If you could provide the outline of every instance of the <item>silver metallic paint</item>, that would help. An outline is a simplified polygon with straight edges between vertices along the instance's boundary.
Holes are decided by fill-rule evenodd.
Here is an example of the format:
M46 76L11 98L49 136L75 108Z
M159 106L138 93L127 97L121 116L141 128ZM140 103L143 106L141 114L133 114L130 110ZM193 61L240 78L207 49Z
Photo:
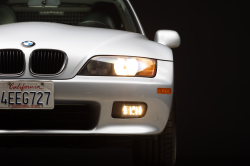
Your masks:
M168 119L172 103L173 95L157 94L157 88L173 88L173 59L172 50L165 46L149 40L145 37L145 34L138 18L129 0L127 0L130 7L133 12L141 30L142 34L122 31L96 28L78 27L54 23L44 23L38 22L22 23L18 23L0 26L0 49L9 48L21 49L24 53L26 58L26 69L24 75L19 77L5 77L9 79L41 80L41 78L32 76L29 70L29 57L32 51L36 49L56 49L61 50L67 53L69 59L67 67L63 73L56 77L42 77L42 80L53 80L55 87L55 103L63 104L64 103L98 102L101 106L101 112L99 122L95 129L86 131L74 130L20 130L16 131L4 130L0 130L0 134L6 135L33 134L59 134L110 135L123 135L148 135L160 133L164 128ZM134 56L158 59L157 64L157 72L155 78L127 77L109 77L87 76L76 76L77 73L90 58L97 55L117 55ZM143 118L135 119L115 119L111 117L112 105L114 101L139 101L146 102L148 106L147 114ZM38 44L31 48L24 48L19 43L28 39L33 40Z
M157 73L154 78L128 77L110 77L88 76L77 76L68 80L53 80L55 89L55 102L58 103L66 101L69 103L94 101L100 103L101 107L101 112L99 122L95 129L86 131L72 130L20 130L16 131L4 130L0 130L0 134L92 134L114 134L118 135L122 134L133 135L148 135L160 133L164 128L168 119L171 107L173 95L161 94L157 94L157 87L168 88L173 88L173 62L164 61L158 60ZM136 119L115 119L111 117L112 105L114 101L141 101L147 103L148 107L147 114L142 118Z
M18 78L21 79L38 79L29 72L29 57L33 50L38 49L55 49L64 51L68 56L68 62L66 70L60 75L52 78L56 80L73 78L87 61L92 57L98 55L115 55L134 56L173 61L172 50L164 45L148 40L145 36L141 34L123 31L98 28L90 28L52 23L30 22L26 22L22 23L15 23L0 26L0 49L11 48L21 49L24 53L26 58L26 69L23 75ZM36 45L30 48L25 48L20 45L20 42L28 39L35 41ZM16 80L16 77L12 78ZM49 76L47 79L51 79ZM46 79L46 77L42 78Z
M180 46L181 42L180 36L179 35L176 31L170 30L158 30L155 35L155 39L154 40L159 43L167 46L171 48L176 48Z

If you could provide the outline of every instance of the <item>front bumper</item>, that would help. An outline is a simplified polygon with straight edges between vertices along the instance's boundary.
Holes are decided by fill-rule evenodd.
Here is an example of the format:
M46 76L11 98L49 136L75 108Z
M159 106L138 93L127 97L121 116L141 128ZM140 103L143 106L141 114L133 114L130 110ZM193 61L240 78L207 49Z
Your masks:
M173 62L165 61L159 61L158 59L157 73L154 78L128 77L107 77L85 76L77 76L68 80L53 80L55 88L55 104L69 104L95 102L100 104L100 117L97 126L92 130L19 130L15 131L11 130L0 130L0 134L9 134L13 135L26 134L71 134L94 135L154 135L162 132L168 120L172 102L173 92L171 95L165 94L157 94L157 88L173 88ZM148 108L146 114L143 118L127 119L115 119L111 117L112 106L114 101L134 101L147 103Z

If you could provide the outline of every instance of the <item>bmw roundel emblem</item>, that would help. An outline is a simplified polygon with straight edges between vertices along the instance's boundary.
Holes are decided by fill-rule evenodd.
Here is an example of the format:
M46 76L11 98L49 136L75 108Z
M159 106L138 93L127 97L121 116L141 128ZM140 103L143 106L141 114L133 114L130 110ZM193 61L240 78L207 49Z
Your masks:
M35 42L31 41L26 41L22 42L22 45L26 47L31 47L35 45Z

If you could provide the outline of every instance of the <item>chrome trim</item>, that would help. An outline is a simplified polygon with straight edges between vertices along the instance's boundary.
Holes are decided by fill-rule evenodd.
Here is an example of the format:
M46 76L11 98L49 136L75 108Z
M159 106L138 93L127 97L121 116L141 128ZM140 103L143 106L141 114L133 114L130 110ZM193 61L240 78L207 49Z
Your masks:
M18 76L19 77L23 75L25 71L26 65L26 60L24 52L22 50L13 48L7 48L3 49L0 49L1 50L9 50L13 49L14 50L18 50L22 52L23 53L24 63L23 69L22 72L15 74L4 74L0 73L0 77L11 77Z
M32 76L39 77L51 77L58 76L62 74L66 67L68 62L68 58L66 53L64 51L55 49L35 49L37 50L33 50L30 55L29 62L29 69ZM31 66L31 58L33 54L33 52L38 51L40 50L46 50L59 51L63 53L64 55L64 62L62 67L58 73L54 74L37 74L32 71Z
M92 133L96 128L92 129L94 130L0 130L0 135L4 134L6 135L10 135L15 134L13 135L28 134L54 134L52 135L59 134L84 134L99 135L99 134Z
M142 26L136 13L131 4L129 0L126 0L130 7L135 17L140 29L142 34L145 36L145 33Z

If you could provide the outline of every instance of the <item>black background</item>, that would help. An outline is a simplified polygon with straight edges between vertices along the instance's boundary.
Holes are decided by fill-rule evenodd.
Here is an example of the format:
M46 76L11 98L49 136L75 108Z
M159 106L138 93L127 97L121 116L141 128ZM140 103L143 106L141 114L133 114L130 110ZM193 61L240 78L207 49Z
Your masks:
M177 95L177 125L178 129L177 138L177 165L233 165L242 166L250 165L249 157L250 141L249 121L250 113L246 108L239 106L239 92L244 90L239 82L237 70L239 66L238 61L242 56L243 44L243 38L247 37L247 33L244 22L248 22L246 10L243 9L244 4L235 0L219 0L215 1L203 0L157 0L151 1L147 0L131 0L147 35L150 40L153 40L155 32L160 29L168 29L175 30L180 34L182 42L179 48L173 49L175 69L175 91ZM90 150L86 149L75 149L59 148L55 149L43 148L14 148L10 149L0 149L0 153L3 163L9 164L62 165L132 165L132 153L131 149L115 148L108 149L106 148Z
M250 34L245 28L244 22L249 19L247 9L245 11L243 2L230 0L226 1L220 0L215 1L207 0L178 0L170 1L157 0L153 1L144 1L142 6L139 1L132 1L134 7L144 27L146 34L150 40L154 40L154 33L160 29L167 29L176 30L180 34L182 41L181 47L173 49L175 69L175 89L177 96L177 125L178 129L177 138L178 143L177 152L177 165L188 165L192 164L203 165L250 165L249 156L250 144L249 120L250 114L248 110L239 104L239 92L243 90L243 83L239 84L238 74L237 72L239 65L237 60L247 53L243 51L245 38Z

